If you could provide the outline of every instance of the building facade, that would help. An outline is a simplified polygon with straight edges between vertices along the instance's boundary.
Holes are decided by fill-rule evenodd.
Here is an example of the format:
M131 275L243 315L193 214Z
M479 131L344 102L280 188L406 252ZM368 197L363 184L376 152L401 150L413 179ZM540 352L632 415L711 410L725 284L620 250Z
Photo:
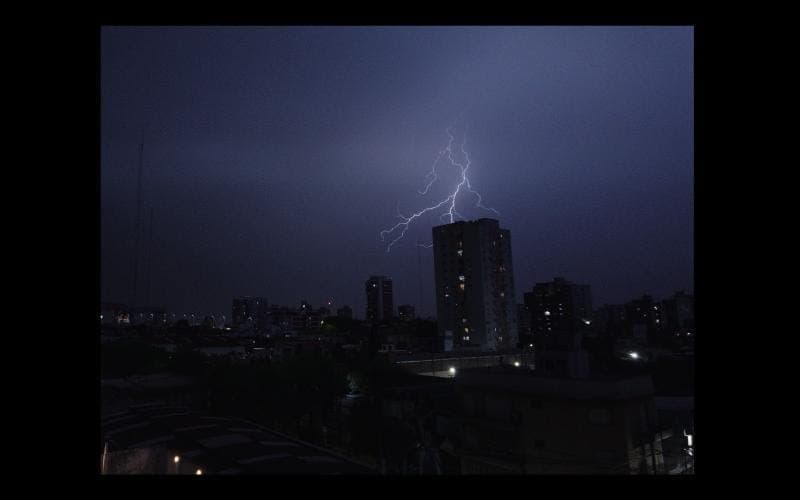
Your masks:
M384 276L371 276L365 283L365 289L367 301L366 316L367 321L372 322L380 322L393 318L393 287L392 280Z
M352 308L350 308L350 307L346 305L342 307L337 309L337 316L339 317L351 319L353 318L353 313Z
M665 299L662 303L663 309L663 313L662 317L663 321L663 333L670 335L675 335L687 331L691 331L694 327L694 296L685 293L681 291L675 293L671 298Z
M267 326L268 304L266 299L259 297L237 297L233 299L232 310L232 324L237 327L247 324L251 324L260 330Z
M659 336L662 330L662 311L661 304L654 300L650 295L644 295L640 298L635 299L625 304L625 313L629 323L630 335L634 340L642 342L652 342Z
M433 227L433 240L438 328L446 350L472 346L478 346L483 350L515 348L518 340L517 313L514 288L510 231L501 228L497 220L484 218L476 221L462 221Z
M584 380L573 380L544 377L527 370L501 366L491 369L464 370L454 378L461 407L461 445L457 452L461 459L461 474L643 474L664 473L664 455L658 430L652 382L649 376Z
M581 349L583 335L590 329L593 315L590 285L578 285L558 277L551 282L539 283L534 286L532 291L524 295L525 303L531 315L531 327L536 353L536 369L546 373L565 377L584 378L588 371L588 355Z
M412 305L400 305L398 308L398 316L400 320L405 321L411 321L416 318L415 311L415 307Z

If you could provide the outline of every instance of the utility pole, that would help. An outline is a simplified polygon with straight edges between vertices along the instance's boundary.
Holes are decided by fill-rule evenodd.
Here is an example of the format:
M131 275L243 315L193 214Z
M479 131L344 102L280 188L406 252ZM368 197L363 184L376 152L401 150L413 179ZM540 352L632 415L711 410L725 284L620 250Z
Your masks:
M107 451L108 447L108 441L106 440L104 444L104 446L101 463L101 474L105 474L106 470Z
M138 282L139 268L140 246L142 199L142 186L143 164L144 134L144 127L142 130L142 138L139 147L139 157L137 179L136 210L135 231L133 285L133 295L131 299L131 307L136 307L138 298Z
M417 245L418 269L419 295L419 318L424 318L423 307L423 289L422 270L420 244L418 240Z
M154 216L154 210L151 206L150 210L149 233L149 237L146 262L147 260L147 268L145 292L145 305L149 307L151 304L151 285L152 263L152 253Z
M655 451L655 446L656 438L655 433L654 431L651 435L651 459L653 470L653 474L657 474L656 460Z

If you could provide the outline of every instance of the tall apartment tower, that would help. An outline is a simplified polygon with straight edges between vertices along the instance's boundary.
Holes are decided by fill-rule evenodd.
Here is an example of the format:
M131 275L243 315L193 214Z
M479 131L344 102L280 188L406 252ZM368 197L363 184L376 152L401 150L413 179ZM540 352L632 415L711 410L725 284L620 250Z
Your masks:
M365 282L365 287L367 302L366 319L370 322L380 322L389 319L393 317L393 295L392 280L384 276L372 276Z
M514 288L510 231L500 228L498 220L483 218L476 221L462 221L434 227L433 237L437 314L439 334L443 339L445 351L465 347L479 347L483 351L516 348L518 339L517 310Z

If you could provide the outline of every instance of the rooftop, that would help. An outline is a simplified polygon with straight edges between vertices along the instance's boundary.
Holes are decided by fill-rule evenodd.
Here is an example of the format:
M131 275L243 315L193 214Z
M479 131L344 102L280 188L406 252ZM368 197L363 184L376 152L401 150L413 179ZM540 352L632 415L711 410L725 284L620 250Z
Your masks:
M300 441L245 420L231 417L214 417L182 407L154 404L131 406L128 411L102 417L101 426L104 439L109 441L109 452L158 446L192 462L202 468L204 473L259 474L367 474L375 473L369 468L354 462L331 451Z
M618 376L608 375L596 376L586 379L575 379L548 377L527 368L504 365L484 368L471 368L460 370L455 378L456 386L478 387L494 389L511 392L549 396L566 399L599 399L618 400L653 395L654 387L650 375Z

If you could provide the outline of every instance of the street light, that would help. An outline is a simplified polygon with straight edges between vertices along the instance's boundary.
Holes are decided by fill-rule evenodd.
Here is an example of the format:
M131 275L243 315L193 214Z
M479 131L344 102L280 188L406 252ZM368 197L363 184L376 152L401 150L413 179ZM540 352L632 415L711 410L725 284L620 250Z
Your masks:
M635 360L639 358L639 356L637 352L630 352L629 355L630 358Z
M453 376L455 376L456 372L456 368L451 366L449 369L449 373Z
M202 469L197 469L195 473L195 475L202 475L203 473Z
M520 362L518 361L514 361L514 363L513 363L515 367L519 367L520 366Z
M173 458L173 461L175 465L175 473L178 474L179 474L179 469L180 457L179 455L175 455Z

